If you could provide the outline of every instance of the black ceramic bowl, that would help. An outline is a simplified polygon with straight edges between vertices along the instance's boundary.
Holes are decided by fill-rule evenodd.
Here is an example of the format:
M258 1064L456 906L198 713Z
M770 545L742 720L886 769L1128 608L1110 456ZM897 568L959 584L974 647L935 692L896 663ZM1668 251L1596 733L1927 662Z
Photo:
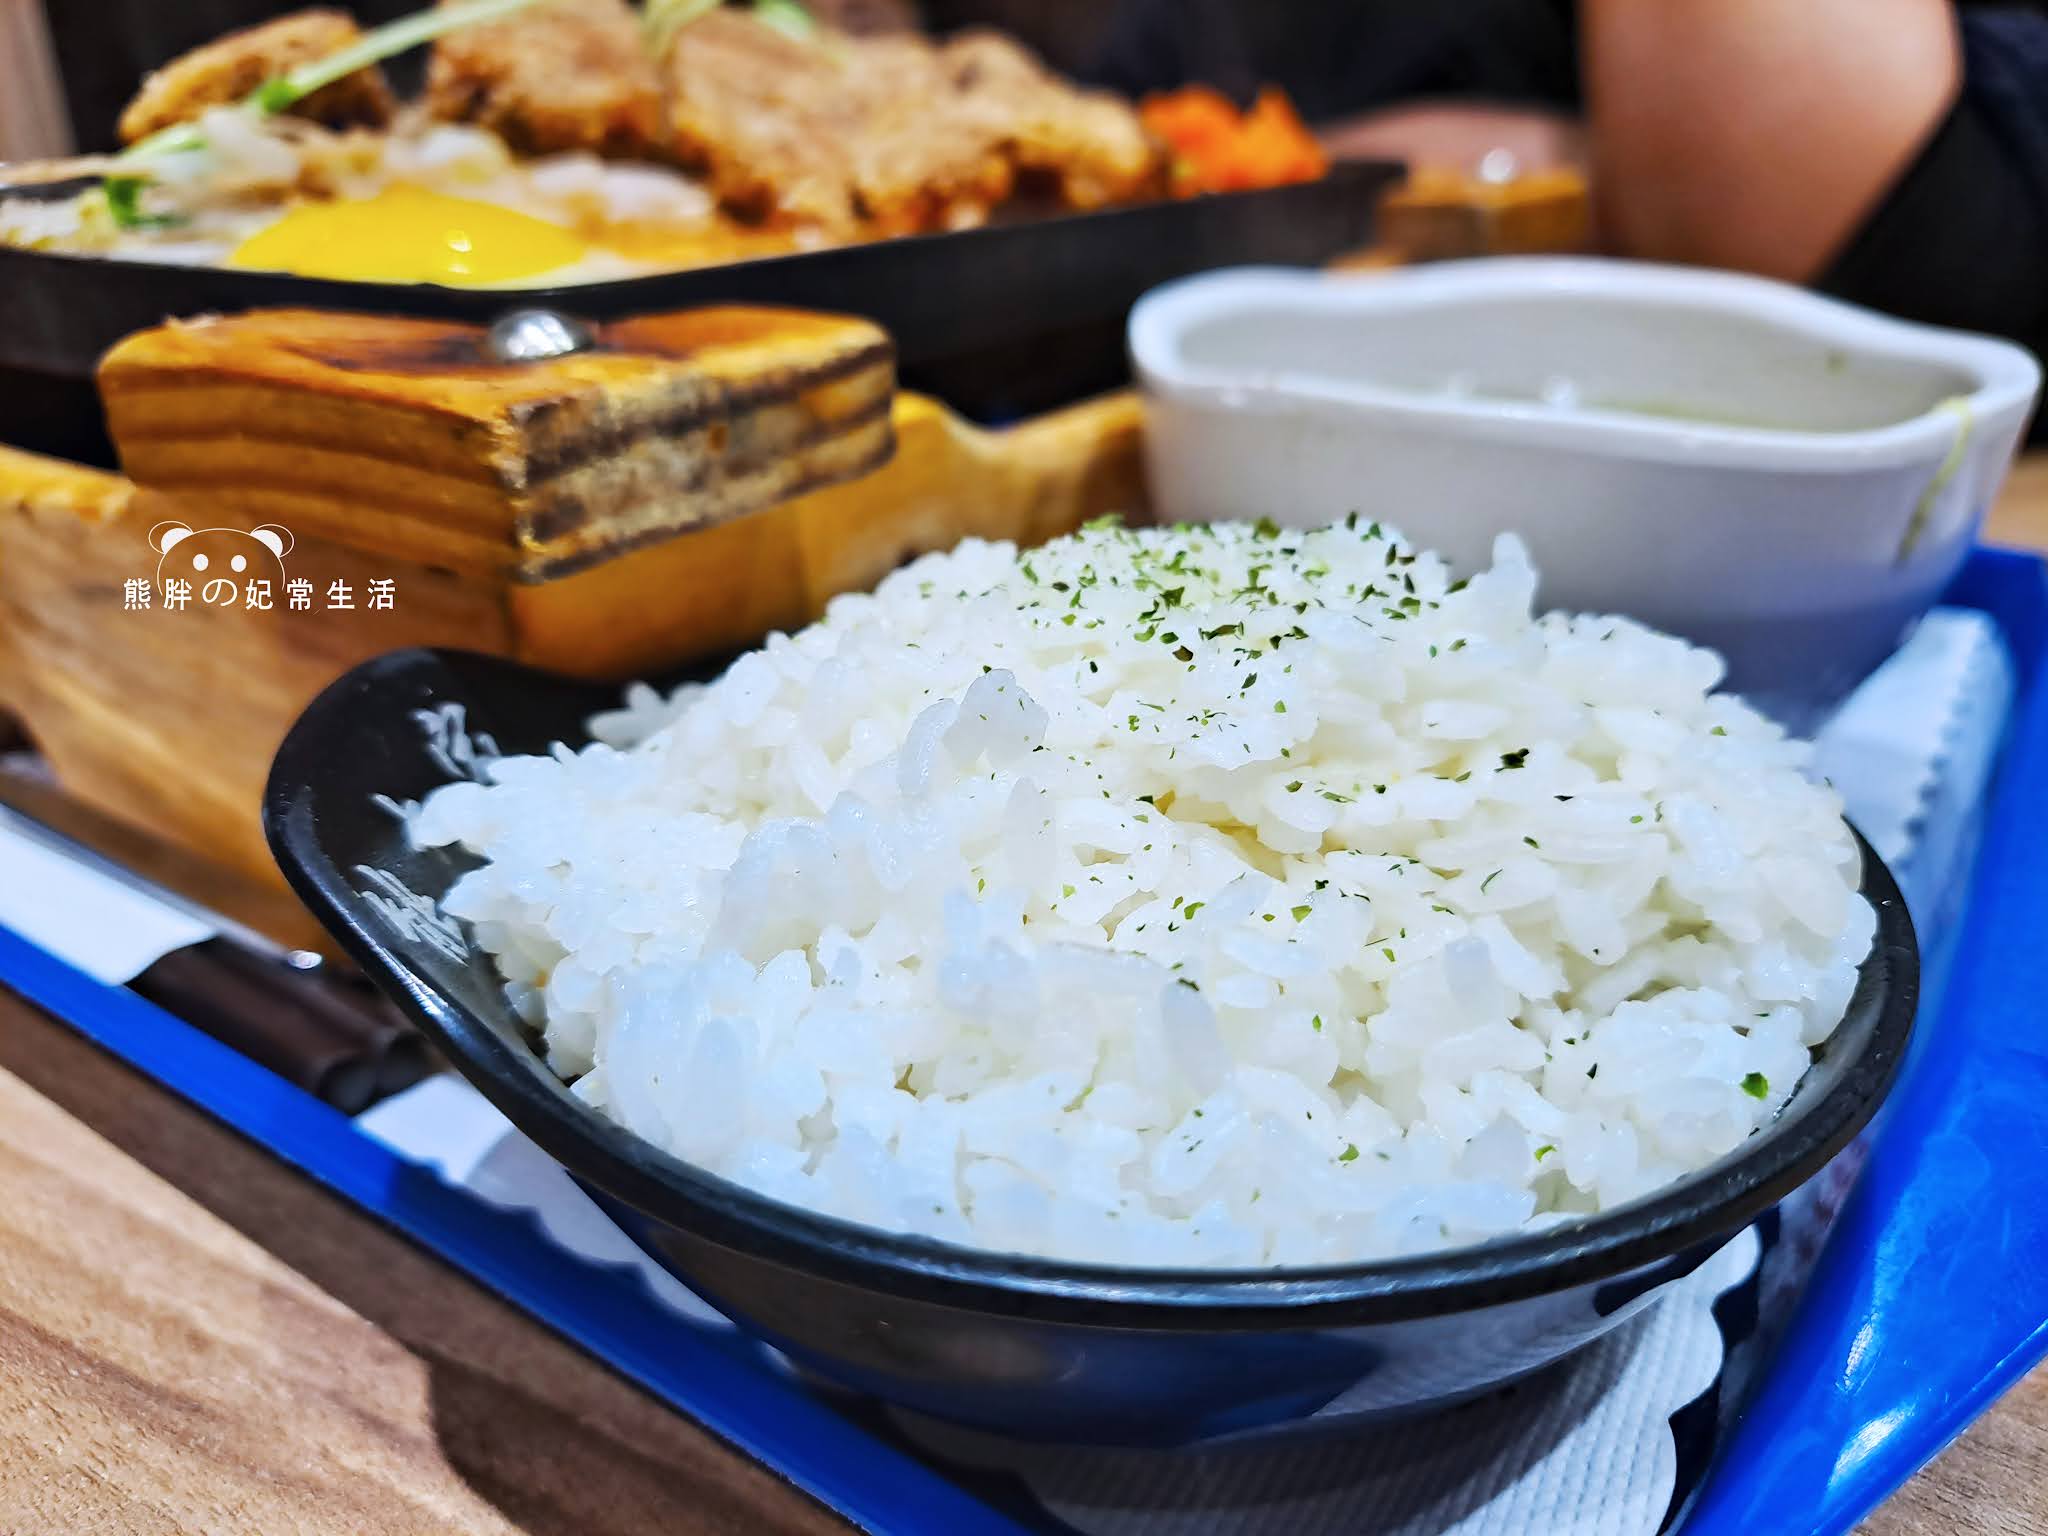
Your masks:
M1878 933L1846 1017L1779 1118L1718 1164L1641 1202L1556 1230L1438 1254L1367 1265L1259 1272L1130 1270L996 1254L874 1230L770 1200L677 1160L579 1104L539 1058L501 993L492 962L430 904L471 861L450 850L415 851L374 795L416 799L449 777L448 756L425 727L459 704L466 727L511 754L585 741L584 719L617 703L616 691L472 654L409 649L362 665L326 689L289 733L274 763L264 810L271 846L295 889L370 974L508 1118L577 1177L646 1249L713 1304L820 1374L940 1417L1019 1434L1087 1442L1173 1444L1302 1422L1342 1394L1346 1413L1404 1414L1463 1399L1554 1362L1616 1325L1849 1147L1887 1092L1911 1030L1919 976L1914 933L1894 881L1866 846L1864 890L1878 912Z

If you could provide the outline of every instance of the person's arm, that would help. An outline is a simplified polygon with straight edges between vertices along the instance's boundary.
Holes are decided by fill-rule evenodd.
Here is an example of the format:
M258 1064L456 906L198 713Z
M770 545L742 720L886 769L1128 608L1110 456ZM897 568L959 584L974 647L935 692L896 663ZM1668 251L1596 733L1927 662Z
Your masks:
M2034 10L1996 8L1962 13L1963 95L1923 150L1816 281L1821 290L1912 319L2006 335L2048 356L2048 16Z
M1736 268L1803 282L1820 275L1909 165L1949 111L1961 84L1956 21L1947 0L1582 0L1580 40L1593 168L1603 238L1618 254Z

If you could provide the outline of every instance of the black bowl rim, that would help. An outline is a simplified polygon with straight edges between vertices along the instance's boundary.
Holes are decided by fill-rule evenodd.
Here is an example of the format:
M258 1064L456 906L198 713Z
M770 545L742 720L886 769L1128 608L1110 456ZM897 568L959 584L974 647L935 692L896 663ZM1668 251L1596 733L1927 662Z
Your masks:
M1766 1126L1735 1152L1647 1197L1568 1225L1465 1247L1363 1264L1251 1270L1133 1268L1002 1253L878 1229L773 1199L678 1159L573 1099L526 1047L516 1046L419 977L355 916L360 903L318 845L311 802L321 763L350 732L350 707L366 686L461 653L415 647L363 662L322 691L288 732L273 761L262 808L266 837L289 884L353 958L509 1121L573 1174L654 1220L734 1251L852 1286L966 1310L1080 1325L1178 1331L1331 1327L1405 1321L1506 1304L1623 1276L1734 1232L1817 1173L1861 1131L1886 1097L1904 1057L1917 1010L1919 969L1915 930L1894 877L1852 823L1877 928L1843 1019L1868 1010L1876 1014L1863 1054L1845 1064L1820 1100Z

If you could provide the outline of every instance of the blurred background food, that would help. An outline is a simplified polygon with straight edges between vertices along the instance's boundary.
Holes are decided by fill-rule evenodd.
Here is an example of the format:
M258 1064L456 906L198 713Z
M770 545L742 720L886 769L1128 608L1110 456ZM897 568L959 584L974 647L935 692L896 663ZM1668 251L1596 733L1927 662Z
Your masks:
M267 306L336 306L489 321L502 301L457 290L579 286L553 302L602 319L731 299L855 310L890 327L913 385L997 423L1121 383L1123 313L1145 287L1188 271L1240 261L1325 262L1365 243L1389 164L1332 164L1280 94L1237 105L1195 86L1142 103L1061 77L1018 40L982 25L922 34L907 7L605 0L464 0L392 18L388 10L202 8L211 22L243 21L164 59L100 113L89 69L67 81L72 118L0 149L127 146L120 154L8 168L0 213L0 439L111 465L89 369L117 338L167 316ZM45 61L72 62L72 13L9 0ZM979 228L976 242L929 241L867 262L855 248L884 237ZM123 48L170 40L160 15L125 24L118 3L102 16ZM630 290L615 278L694 275L697 283ZM146 260L151 273L62 258L83 254ZM1178 139L1147 125L1147 112L1174 117Z
M781 0L769 9L873 39L890 65L922 56L905 36L918 27L941 39L988 27L1015 41L992 52L1010 68L1021 45L1066 78L1135 101L1196 86L1175 110L1152 108L1154 130L1215 135L1217 94L1248 117L1243 139L1260 144L1288 115L1257 105L1285 100L1331 155L1396 155L1423 171L1509 183L1544 173L1591 180L1599 212L1581 237L1615 254L1729 267L1799 281L1913 319L1989 331L2040 348L2048 333L2048 16L2039 4L1930 0L1740 0L1713 7L1646 7L1619 0L1450 0L1424 7L1387 0L821 0L801 13ZM264 0L97 0L89 5L3 0L0 45L19 92L0 106L0 156L108 146L138 79L170 58L283 9ZM645 69L578 68L550 81L479 36L388 71L400 98L423 88L439 110L504 130L516 145L618 149L646 131L651 105ZM905 182L892 154L870 157L871 184L846 170L807 129L772 146L802 164L788 190L828 224L849 188L920 189L917 198L883 197L884 223L974 216L995 174L969 152L951 157L941 175ZM724 96L713 89L691 139L717 184L748 192L763 86L743 80ZM1182 187L1231 177L1209 154L1179 155L1173 174ZM716 57L743 33L728 15L687 52ZM411 0L362 0L354 15L366 27L404 13ZM577 58L596 65L620 52L579 34ZM1119 177L1066 176L1068 187L1105 196ZM1256 148L1231 164L1300 163ZM1420 254L1445 254L1440 220ZM1091 152L1091 170L1123 161Z
M16 171L22 186L52 189L0 200L0 241L29 248L284 270L311 276L480 285L607 278L756 254L762 247L792 249L978 226L1000 213L1084 212L1157 198L1278 185L1321 176L1325 160L1282 97L1270 92L1243 118L1219 95L1208 114L1181 112L1179 141L1155 131L1123 96L1063 81L1013 38L979 27L934 39L913 28L844 32L791 0L722 5L689 0L458 0L366 31L339 8L296 10L221 34L152 69L118 118L119 155ZM425 43L424 87L395 89L386 72ZM560 227L565 237L480 212L490 206ZM73 170L103 181L66 196L55 190Z

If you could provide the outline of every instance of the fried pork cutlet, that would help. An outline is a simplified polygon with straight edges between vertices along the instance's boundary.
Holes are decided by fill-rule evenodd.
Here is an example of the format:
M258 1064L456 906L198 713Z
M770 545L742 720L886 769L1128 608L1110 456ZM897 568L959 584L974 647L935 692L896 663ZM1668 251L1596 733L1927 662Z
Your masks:
M1014 190L1014 170L992 136L962 130L949 110L946 82L937 51L921 35L897 34L856 40L842 37L830 51L837 60L840 98L846 127L833 146L844 167L857 219L870 233L893 234L978 223Z
M661 158L661 94L656 71L644 48L639 20L625 0L560 0L503 22L464 29L439 39L432 52L425 101L428 112L440 120L475 123L495 131L517 152L535 155L582 149L613 158Z
M209 109L240 100L269 79L300 65L328 57L362 36L351 16L337 9L315 8L295 12L225 36L186 53L149 75L118 121L121 141L130 145L166 127L195 119ZM290 109L295 113L333 127L386 124L394 112L394 99L382 71L372 65L318 91Z
M836 229L857 223L842 142L858 123L844 92L839 63L829 52L723 8L679 28L662 60L669 148L682 163L705 172L718 199L738 212L759 217L777 216Z
M930 120L931 100L939 86L931 45L911 36L857 40L826 31L811 39L793 37L738 10L722 8L677 31L664 58L671 150L681 162L704 171L721 201L745 215L823 228L832 233L896 232L930 226L936 202L977 197L985 206L1009 191L1008 168Z
M1045 73L1026 52L997 38L978 37L940 47L912 34L857 38L823 30L813 38L795 38L735 10L718 10L677 31L663 59L671 148L682 161L706 171L719 198L741 211L846 233L896 233L973 224L1011 194L1020 171L1048 185L1071 206L1092 207L1149 190L1157 180L1160 158L1131 110L1112 98L1082 95Z
M1115 95L1078 90L1050 73L1023 46L997 33L978 31L962 34L943 45L942 58L956 114L997 139L1022 176L1048 181L1068 207L1087 210L1158 193L1162 188L1163 158L1131 107Z

